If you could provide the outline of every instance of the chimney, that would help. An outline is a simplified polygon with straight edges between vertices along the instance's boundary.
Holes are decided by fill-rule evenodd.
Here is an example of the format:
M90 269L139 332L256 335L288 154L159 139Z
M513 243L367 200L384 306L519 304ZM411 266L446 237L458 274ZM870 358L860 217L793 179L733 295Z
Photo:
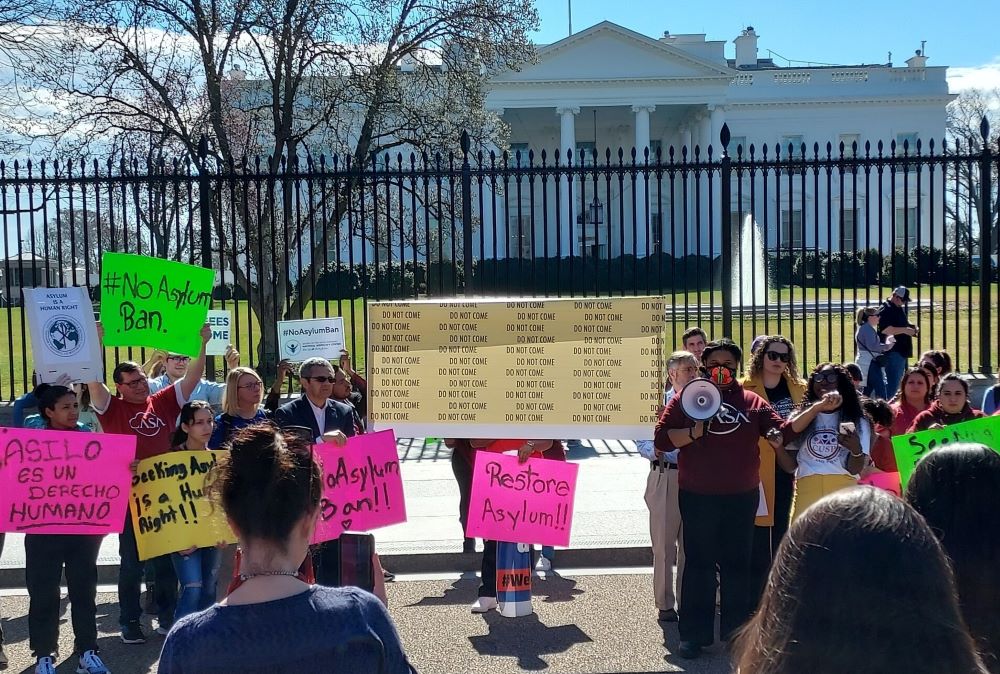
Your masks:
M914 68L922 68L926 67L928 57L924 56L922 50L916 50L915 55L906 60L907 67Z
M734 41L736 48L736 53L735 64L737 68L757 65L757 57L758 49L757 44L758 36L755 32L753 26L748 26Z

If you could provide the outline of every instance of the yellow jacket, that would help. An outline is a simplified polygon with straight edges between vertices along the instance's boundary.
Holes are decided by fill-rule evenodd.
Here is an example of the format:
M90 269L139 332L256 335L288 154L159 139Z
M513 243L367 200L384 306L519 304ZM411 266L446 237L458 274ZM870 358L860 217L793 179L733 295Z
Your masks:
M775 469L775 461L774 450L766 440L762 439L759 441L760 459L760 478L763 485L767 514L758 516L755 522L755 526L774 526L774 509L775 487L774 477ZM807 381L792 379L786 371L784 375L793 403L797 405L801 403L805 397L808 385ZM767 401L767 396L762 376L757 376L744 378L741 383L745 390L755 392Z

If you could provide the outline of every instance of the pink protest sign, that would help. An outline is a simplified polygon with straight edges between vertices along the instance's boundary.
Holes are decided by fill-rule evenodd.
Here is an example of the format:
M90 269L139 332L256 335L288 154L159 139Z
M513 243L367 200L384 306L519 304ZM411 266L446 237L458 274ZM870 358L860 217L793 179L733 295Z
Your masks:
M860 479L859 484L873 486L891 492L897 496L901 496L900 473L896 472L873 472Z
M501 541L563 546L569 546L578 464L532 457L522 465L516 456L481 451L476 453L466 536Z
M315 445L314 449L317 459L322 465L323 485L319 518L313 538L314 544L339 538L346 531L362 532L407 521L402 481L394 431L389 430L352 437L343 448L328 444Z
M135 436L7 428L0 429L0 532L59 534L99 534L120 533L124 525L132 477L129 465L135 456Z

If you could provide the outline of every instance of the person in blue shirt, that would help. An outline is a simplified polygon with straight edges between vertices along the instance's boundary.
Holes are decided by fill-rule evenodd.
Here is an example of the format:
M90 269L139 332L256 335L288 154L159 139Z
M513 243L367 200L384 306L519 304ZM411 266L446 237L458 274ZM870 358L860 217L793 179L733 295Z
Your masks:
M239 429L265 421L269 417L266 408L262 407L264 383L255 370L247 367L235 367L229 370L226 380L225 391L222 401L222 413L215 417L215 429L208 444L209 448L214 449L222 447L233 435ZM280 365L276 386L280 389L280 384L291 367L285 360ZM273 388L270 397L275 395Z
M659 454L655 449L652 440L636 441L637 451L651 463L644 498L650 513L650 532L653 555L654 585L654 596L659 621L675 622L679 619L675 608L679 603L679 593L684 563L681 523L678 496L677 450ZM668 386L664 393L664 405L698 373L698 359L689 351L676 351L668 358L667 365ZM673 567L676 562L677 568L676 594L674 588Z
M27 410L38 408L38 400L35 394L34 389L41 383L39 375L33 371L32 376L32 389L21 396L14 401L12 413L13 415L13 427L21 428L25 427L26 415Z
M164 374L148 380L150 395L177 382L184 377L191 359L188 355L174 353L166 353L164 361ZM215 409L221 408L225 390L225 384L209 381L203 378L199 383L190 397L191 401L198 400L208 402ZM227 366L230 370L239 366L240 354L233 346L229 345L224 356Z
M183 674L191 672L265 672L278 674L320 671L395 674L413 673L391 619L383 603L374 595L354 587L328 587L307 583L300 575L320 510L322 475L311 449L312 438L261 425L242 429L235 434L229 454L220 459L210 490L220 504L239 541L242 555L238 583L221 603L178 620L165 640L158 664L160 674Z

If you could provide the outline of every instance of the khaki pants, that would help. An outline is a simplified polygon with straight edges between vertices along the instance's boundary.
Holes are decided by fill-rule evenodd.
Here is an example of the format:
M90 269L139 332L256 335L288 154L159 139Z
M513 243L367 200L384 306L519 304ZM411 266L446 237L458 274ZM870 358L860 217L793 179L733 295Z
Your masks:
M684 563L684 555L681 520L678 498L678 470L665 468L662 472L656 468L652 468L648 477L644 498L650 513L650 533L653 557L653 578L655 603L658 610L674 609L680 602L680 592ZM673 570L675 563L677 568L676 579L676 594Z

